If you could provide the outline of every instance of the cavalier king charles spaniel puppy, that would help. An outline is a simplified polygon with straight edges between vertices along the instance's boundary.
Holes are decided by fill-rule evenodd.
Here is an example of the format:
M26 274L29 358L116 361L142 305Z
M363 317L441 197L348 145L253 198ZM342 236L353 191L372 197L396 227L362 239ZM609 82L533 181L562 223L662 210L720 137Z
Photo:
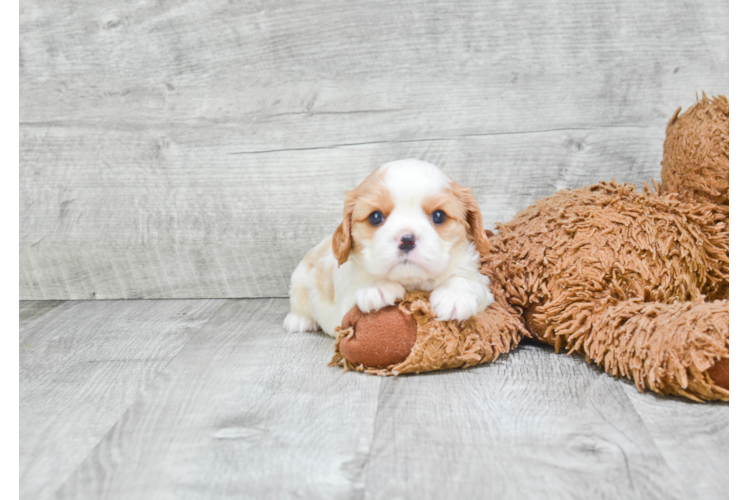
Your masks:
M431 291L430 302L438 320L464 320L484 310L495 300L489 288L489 278L479 272L479 257L489 252L489 243L483 228L479 207L470 190L457 184L437 167L427 162L412 159L390 162L379 167L356 188L346 193L342 222L332 236L328 237L308 252L291 277L290 298L291 310L284 320L284 326L289 332L323 331L332 336L347 312L356 304L365 313L394 304L410 290Z

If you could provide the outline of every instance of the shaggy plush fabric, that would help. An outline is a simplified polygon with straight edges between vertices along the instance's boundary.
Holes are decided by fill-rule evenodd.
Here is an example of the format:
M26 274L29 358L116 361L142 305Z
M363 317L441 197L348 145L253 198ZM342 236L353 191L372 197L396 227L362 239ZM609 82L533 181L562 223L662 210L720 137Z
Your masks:
M417 328L412 350L400 349L405 359L390 358L387 364L372 364L366 349L399 336L397 327L381 327L377 339L366 340L366 328L349 328L340 332L333 362L356 370L385 375L464 367L491 361L515 347L523 336L532 336L555 347L556 351L578 352L613 375L631 378L639 389L703 400L729 400L729 197L728 187L729 141L729 111L726 98L704 98L680 117L677 112L668 124L662 173L663 183L638 191L634 185L604 182L571 191L565 189L520 211L510 223L496 225L489 254L482 259L482 273L489 275L496 302L486 311L462 323L435 321L426 292L409 293L399 307L380 317L380 321L395 321L394 315L413 315ZM355 362L348 358L349 345L360 335Z
M520 212L510 224L499 226L483 269L492 279L492 290L496 295L505 294L509 303L523 314L532 333L558 350L578 351L613 374L633 378L639 388L709 399L727 399L727 392L704 381L709 377L701 373L729 352L727 302L716 306L715 311L725 311L716 318L692 317L687 322L675 320L683 310L684 303L701 303L727 297L729 284L729 213L725 206L702 203L684 203L672 195L662 195L649 189L638 192L633 185L601 183L594 186L558 193ZM700 356L705 362L693 363L693 356ZM692 374L690 380L683 377L684 371ZM687 370L697 365L701 372ZM706 382L710 389L698 388ZM664 318L652 321L658 313Z
M680 107L674 114L667 126L664 146L661 177L664 191L679 194L681 198L712 202L718 204L729 205L729 102L723 95L710 99L704 94L701 100L679 117ZM691 173L695 168L695 176Z

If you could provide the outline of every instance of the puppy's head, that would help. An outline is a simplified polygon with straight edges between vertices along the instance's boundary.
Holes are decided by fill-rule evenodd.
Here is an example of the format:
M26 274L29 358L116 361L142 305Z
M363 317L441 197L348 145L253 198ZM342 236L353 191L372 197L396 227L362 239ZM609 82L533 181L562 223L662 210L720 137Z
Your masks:
M366 178L356 189L346 193L343 220L333 235L333 253L341 266L353 253L371 276L392 281L417 283L421 281L432 279L446 271L455 261L470 252L473 245L483 256L489 251L489 244L482 226L482 217L477 203L469 189L458 185L433 164L417 160L400 160L383 165Z

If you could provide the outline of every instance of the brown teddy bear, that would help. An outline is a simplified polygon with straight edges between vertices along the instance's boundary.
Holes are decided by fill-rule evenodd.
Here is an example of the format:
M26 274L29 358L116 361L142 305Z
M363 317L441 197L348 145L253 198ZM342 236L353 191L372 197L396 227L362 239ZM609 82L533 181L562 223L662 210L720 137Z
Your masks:
M662 183L637 191L634 185L603 182L571 191L563 190L520 211L510 223L496 225L496 234L487 231L491 245L490 253L481 260L482 272L489 277L496 301L484 312L461 323L454 321L440 322L435 319L426 292L410 292L399 304L364 315L356 306L346 316L338 332L332 364L385 376L471 366L495 360L515 347L523 337L534 338L554 346L557 351L579 352L612 375L632 378L638 389L683 396L696 400L729 400L729 102L723 95L709 100L706 96L679 117L680 107L668 122L662 165Z

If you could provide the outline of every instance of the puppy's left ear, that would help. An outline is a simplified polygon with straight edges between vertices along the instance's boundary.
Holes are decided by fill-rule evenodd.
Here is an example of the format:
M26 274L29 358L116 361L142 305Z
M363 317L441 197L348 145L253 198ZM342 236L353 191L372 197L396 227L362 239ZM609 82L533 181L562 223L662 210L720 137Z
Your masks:
M481 256L487 255L491 247L483 227L482 216L478 204L473 195L470 188L460 186L455 183L452 187L454 195L459 199L463 206L465 217L465 221L468 231L468 237L475 245Z
M354 205L357 195L354 191L346 192L346 199L344 207L343 220L334 233L332 240L332 249L334 257L338 260L339 267L347 261L351 250L353 246L353 242L351 232L352 217Z

